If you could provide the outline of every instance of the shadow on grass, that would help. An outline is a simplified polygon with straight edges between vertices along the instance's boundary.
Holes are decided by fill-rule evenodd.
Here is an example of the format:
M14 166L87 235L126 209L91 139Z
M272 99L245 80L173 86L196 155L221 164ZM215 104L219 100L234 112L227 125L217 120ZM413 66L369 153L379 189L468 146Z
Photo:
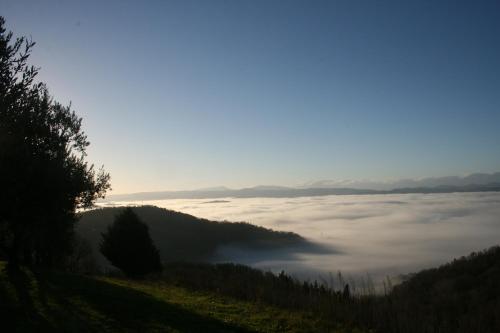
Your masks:
M35 327L37 331L47 332L55 329L44 316L42 316L32 295L33 289L37 287L36 283L31 276L21 269L15 269L4 267L0 272L0 311L2 319L1 324L3 328L10 332L24 332L33 330Z
M3 317L7 315L3 328L9 327L11 331L26 331L49 332L59 331L72 332L100 332L104 331L135 332L162 331L174 330L178 332L252 332L246 329L212 318L202 316L172 304L162 301L142 292L86 277L59 273L30 274L24 271L10 272L5 271L2 276L13 288L18 300L17 305L13 306L0 301L0 309ZM6 289L5 281L0 281L0 297L11 297Z

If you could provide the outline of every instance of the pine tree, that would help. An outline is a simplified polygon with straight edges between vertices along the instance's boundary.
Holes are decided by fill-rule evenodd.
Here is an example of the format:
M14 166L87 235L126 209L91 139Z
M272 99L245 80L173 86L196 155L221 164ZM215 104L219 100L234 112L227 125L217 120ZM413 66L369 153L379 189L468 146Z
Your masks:
M154 245L149 233L148 226L142 222L131 208L126 208L123 212L117 215L113 224L109 226L107 232L103 233L100 248L101 253L110 261L112 265L122 270L127 276L134 277L138 277L153 272L157 272L161 270L161 263L158 249Z

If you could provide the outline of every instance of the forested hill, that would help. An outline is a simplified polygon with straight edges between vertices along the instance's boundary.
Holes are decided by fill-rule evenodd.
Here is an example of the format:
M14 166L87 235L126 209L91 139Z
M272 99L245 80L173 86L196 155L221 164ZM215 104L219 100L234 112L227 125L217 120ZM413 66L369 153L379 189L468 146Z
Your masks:
M198 218L191 215L152 206L143 206L133 208L141 220L148 225L152 239L160 251L161 258L163 262L178 261L202 261L209 260L215 253L219 246L228 245L261 250L271 250L286 249L290 251L298 250L307 252L318 251L318 247L295 233L275 231L243 222L217 222ZM93 210L84 212L77 226L77 232L91 243L94 252L102 265L105 261L98 251L98 245L101 240L101 235L114 220L115 216L124 209L120 207L112 207Z
M405 332L499 332L500 326L500 247L496 246L484 251L472 254L466 257L462 257L440 267L421 271L413 275L403 283L395 287L389 298L393 313L389 312L388 321L383 323L380 331L391 332L388 325L392 322L393 327L398 327Z

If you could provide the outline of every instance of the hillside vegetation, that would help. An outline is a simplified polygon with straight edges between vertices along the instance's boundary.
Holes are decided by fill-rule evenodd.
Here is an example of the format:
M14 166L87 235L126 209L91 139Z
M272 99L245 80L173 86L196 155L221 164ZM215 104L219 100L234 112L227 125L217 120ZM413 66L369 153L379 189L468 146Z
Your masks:
M390 282L386 283L386 294L378 295L371 292L355 295L341 287L335 290L315 281L311 282L299 281L283 273L277 275L238 265L209 265L173 264L165 267L163 280L195 290L216 291L221 294L244 300L269 304L296 311L309 310L334 322L349 323L356 326L369 328L382 333L476 333L500 333L500 247L493 247L487 250L457 259L440 267L426 270L408 276L404 282L391 289ZM337 285L343 285L342 276L337 276Z
M160 255L163 262L180 261L189 261L194 262L210 260L219 246L228 245L237 246L248 249L269 250L286 249L289 254L295 251L312 252L329 250L311 243L297 234L289 232L280 232L241 222L218 222L197 218L191 215L152 206L143 206L132 208L142 221L147 224L153 241L160 251ZM76 230L82 237L90 242L94 253L102 264L106 262L98 250L98 245L101 240L101 235L113 221L116 215L123 211L124 207L114 207L87 211L82 214Z
M500 247L497 246L453 261L438 268L425 270L413 275L400 285L395 287L390 299L393 305L391 320L408 332L435 332L438 327L440 332L500 332Z
M345 332L416 333L497 333L500 329L500 247L495 247L488 250L455 260L451 263L415 274L385 294L352 294L347 286L334 290L320 283L299 281L283 273L277 275L240 265L228 264L211 265L207 264L174 263L166 265L162 274L139 280L126 279L119 276L85 276L53 271L34 273L29 270L12 271L4 269L4 264L0 262L0 312L3 317L2 325L13 332L38 331L143 332L156 331L179 332Z
M194 290L213 292L246 301L268 304L293 311L313 311L318 317L327 318L331 322L366 328L382 333L476 333L495 333L500 331L500 247L495 247L457 259L440 267L423 271L409 276L403 283L392 288L389 281L386 282L386 294L377 294L362 286L353 286L347 287L341 275L332 277L338 287L335 290L327 286L330 281L319 282L315 281L307 282L296 280L283 272L277 275L240 265L228 264L211 265L207 264L170 264L164 267L162 282ZM360 294L352 294L355 289L365 291Z
M291 311L262 303L244 301L212 292L191 290L156 280L137 281L107 277L92 277L56 272L34 273L26 269L15 272L5 270L5 263L0 262L0 312L2 319L2 331L11 332L180 332L354 332L362 331L343 329L309 311Z

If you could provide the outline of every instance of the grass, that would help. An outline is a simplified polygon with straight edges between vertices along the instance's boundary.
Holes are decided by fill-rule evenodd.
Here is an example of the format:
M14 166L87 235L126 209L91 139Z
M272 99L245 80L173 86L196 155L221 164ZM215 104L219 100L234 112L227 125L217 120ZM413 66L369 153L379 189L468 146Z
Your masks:
M262 304L240 301L214 293L193 291L156 281L139 281L105 277L92 277L56 272L34 273L26 269L14 272L6 269L4 263L0 261L0 315L2 331L9 332L52 332L56 331L71 332L339 332L352 332L348 330L335 327L328 321L308 312L290 311Z

